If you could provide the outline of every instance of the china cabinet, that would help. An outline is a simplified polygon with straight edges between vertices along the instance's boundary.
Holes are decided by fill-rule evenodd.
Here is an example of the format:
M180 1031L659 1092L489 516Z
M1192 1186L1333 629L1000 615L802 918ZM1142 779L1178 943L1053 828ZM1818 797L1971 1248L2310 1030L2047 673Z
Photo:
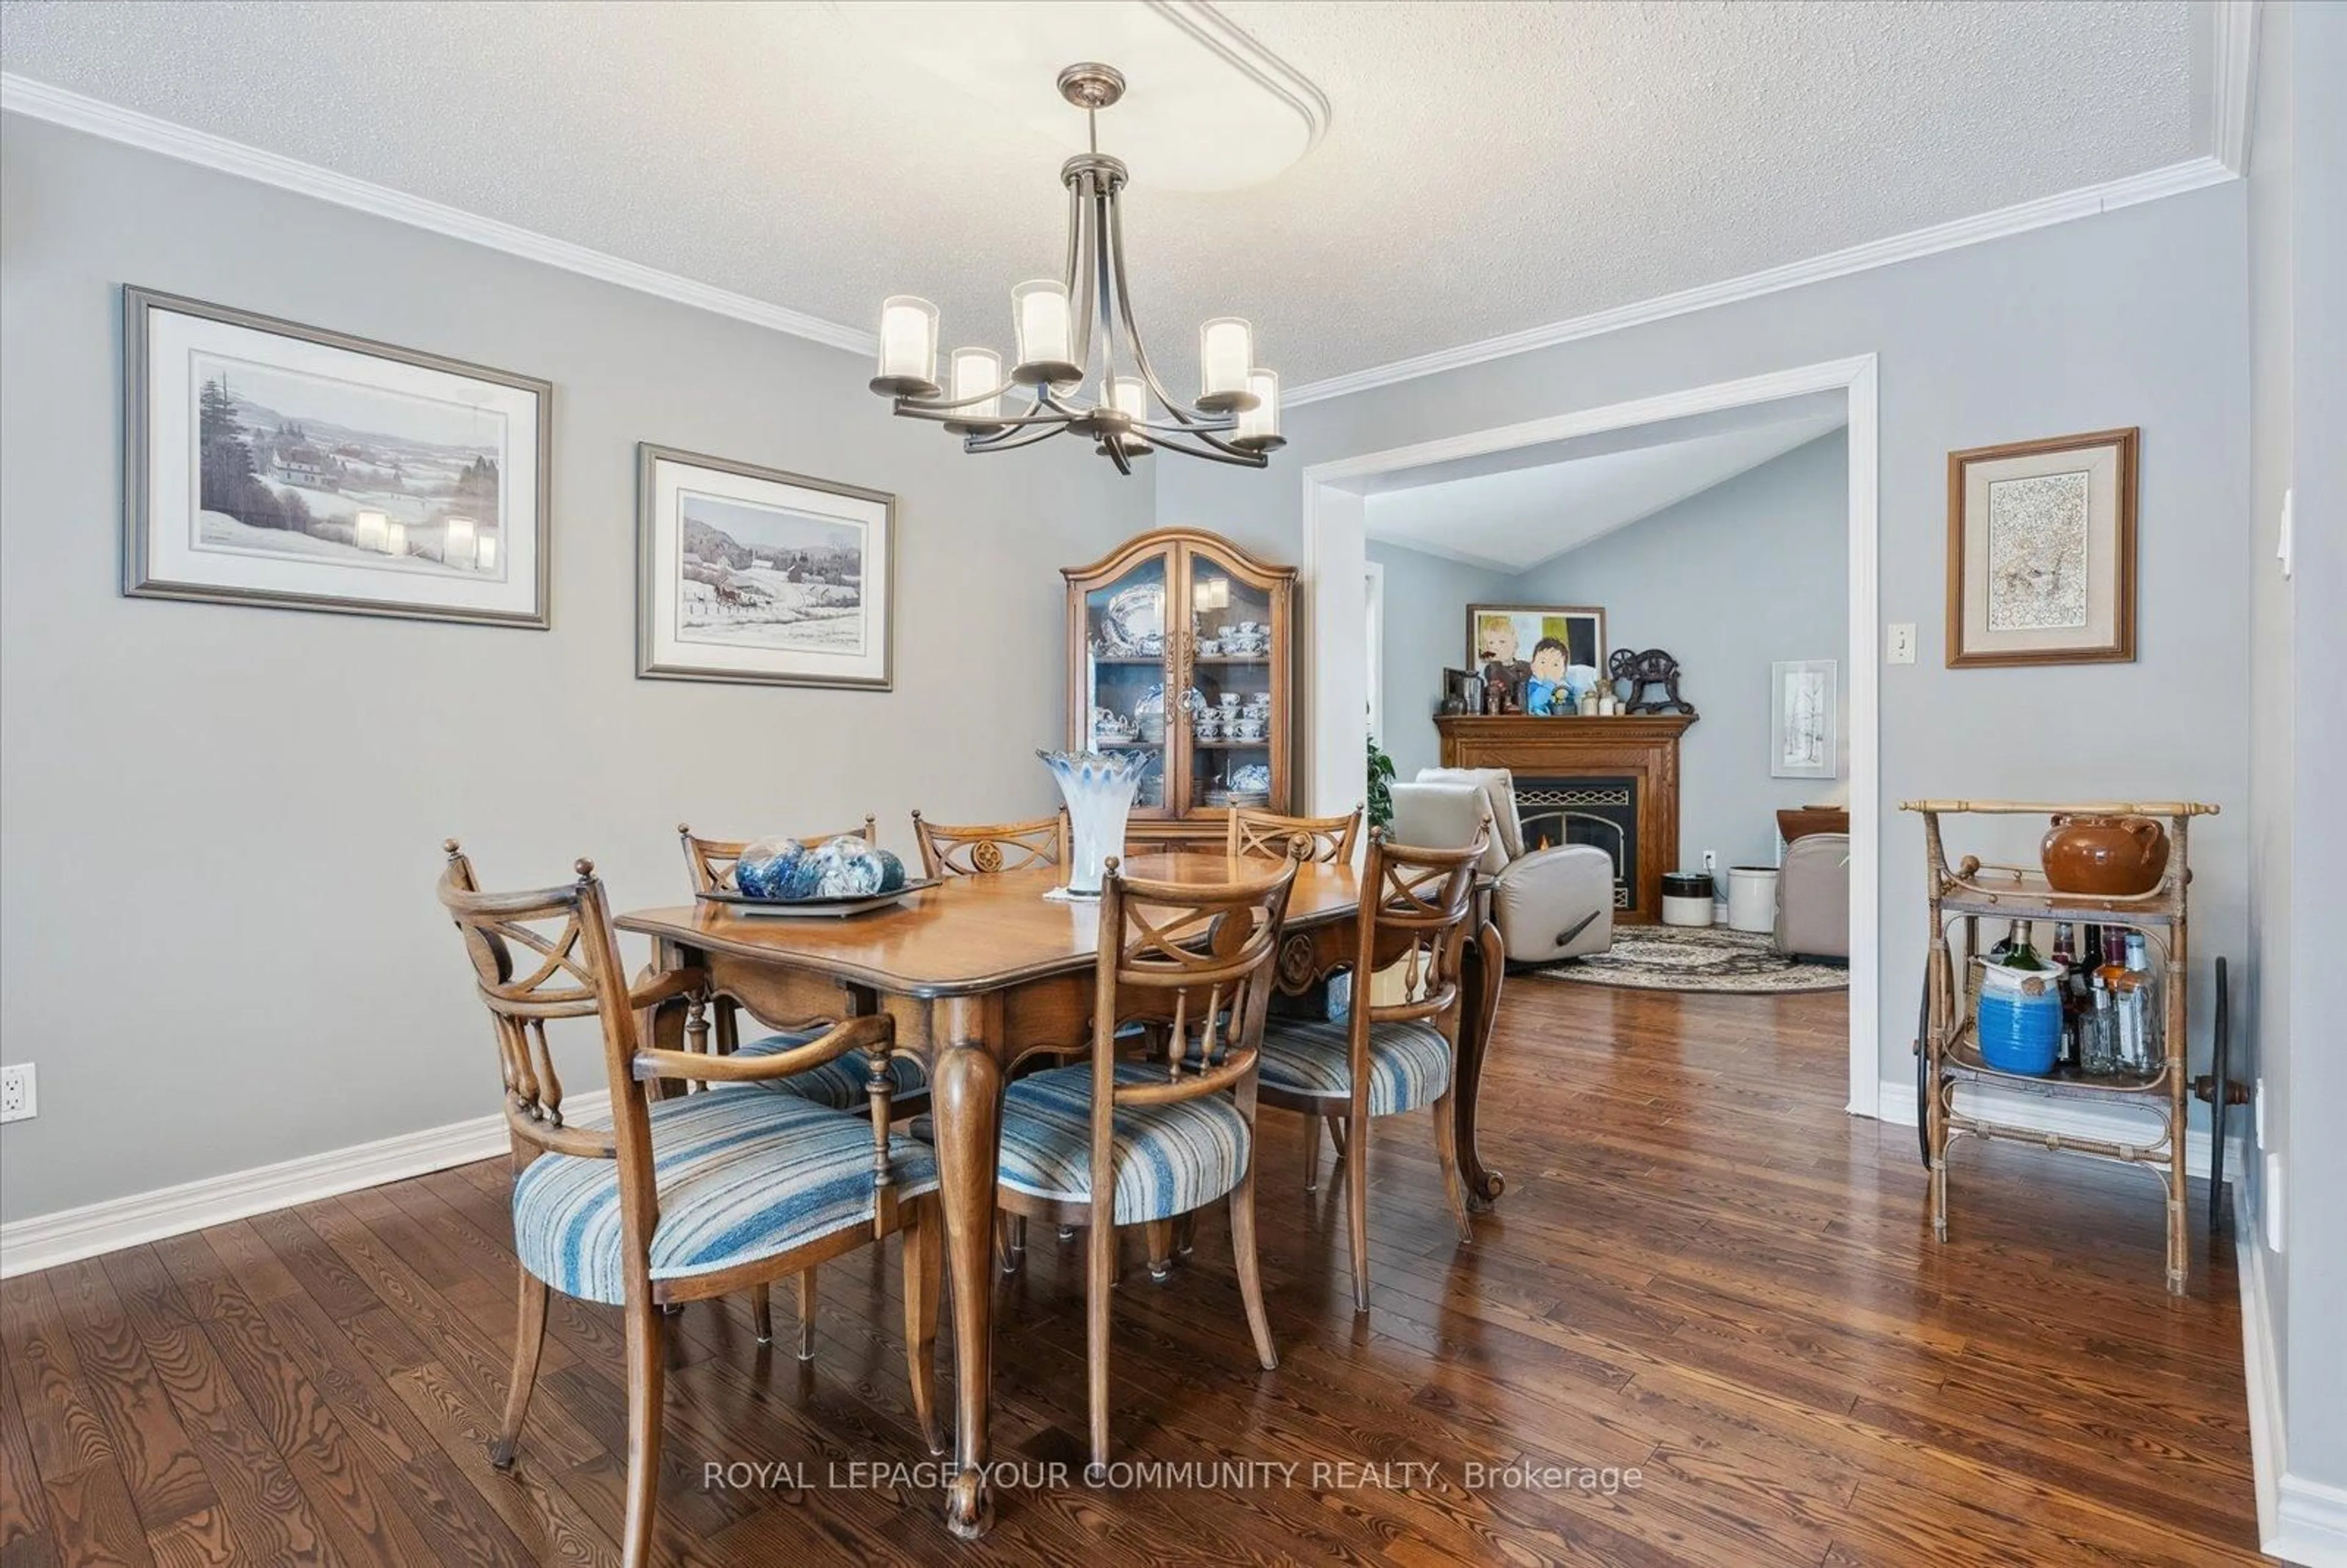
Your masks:
M1261 562L1223 538L1200 530L1170 528L1141 535L1095 564L1063 569L1068 603L1069 748L1075 750L1142 750L1152 755L1127 829L1130 843L1164 848L1170 842L1220 845L1233 805L1289 812L1292 794L1294 569Z

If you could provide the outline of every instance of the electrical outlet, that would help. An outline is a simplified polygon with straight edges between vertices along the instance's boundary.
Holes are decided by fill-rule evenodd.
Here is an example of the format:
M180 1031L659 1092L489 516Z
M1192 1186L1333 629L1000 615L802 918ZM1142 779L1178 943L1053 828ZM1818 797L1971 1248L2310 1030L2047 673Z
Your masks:
M1703 853L1703 865L1705 872L1716 878L1717 867L1716 852L1706 848Z
M28 1063L0 1067L0 1123L33 1118L36 1113L36 1088L35 1065Z
M1916 623L1891 623L1887 627L1888 638L1886 654L1887 662L1894 664L1914 664L1916 656Z

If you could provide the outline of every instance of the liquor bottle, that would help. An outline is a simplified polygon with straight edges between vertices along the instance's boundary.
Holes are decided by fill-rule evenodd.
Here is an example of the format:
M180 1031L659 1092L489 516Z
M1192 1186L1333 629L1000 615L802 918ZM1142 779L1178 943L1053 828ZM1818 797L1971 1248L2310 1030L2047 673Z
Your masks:
M2139 1053L2138 1070L2147 1074L2158 1072L2164 1064L2164 1009L2158 983L2149 965L2146 938L2139 932L2128 932L2125 938L2124 967L2131 979L2129 989L2137 1013L2136 1030Z
M2097 972L2089 979L2089 1007L2082 1016L2080 1050L2082 1070L2087 1076L2106 1076L2116 1071L2115 1019L2111 1008L2111 996Z
M2001 963L2011 952L2014 946L2019 927L2017 921L2009 921L2005 935L1990 948L1986 956L1990 963Z
M2076 962L2074 948L2074 929L2069 922L2056 922L2050 961L2054 968L2062 1000L2063 1026L2056 1068L2062 1071L2076 1072L2080 1065L2079 1044L2080 999L2074 982Z

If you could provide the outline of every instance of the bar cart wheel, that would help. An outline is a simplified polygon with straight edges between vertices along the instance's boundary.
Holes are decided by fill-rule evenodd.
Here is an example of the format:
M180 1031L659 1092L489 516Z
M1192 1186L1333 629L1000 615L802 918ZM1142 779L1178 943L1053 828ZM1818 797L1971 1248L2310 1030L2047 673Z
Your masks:
M2225 1212L2224 1191L2228 1107L2250 1101L2250 1087L2229 1078L2229 1011L2226 958L2219 956L2214 962L2215 1006L2211 1072L2194 1081L2194 1095L2210 1104L2211 1133L2209 1207L2209 1230L2212 1239L2221 1232Z

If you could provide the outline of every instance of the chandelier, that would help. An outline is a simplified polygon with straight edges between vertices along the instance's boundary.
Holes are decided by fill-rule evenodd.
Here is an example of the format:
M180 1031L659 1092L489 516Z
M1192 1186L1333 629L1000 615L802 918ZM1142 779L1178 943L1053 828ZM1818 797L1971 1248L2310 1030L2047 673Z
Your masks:
M1086 113L1090 151L1070 159L1061 171L1070 199L1065 276L1021 282L1010 292L1018 357L1006 376L998 353L984 347L956 348L949 356L948 386L937 381L938 308L918 296L895 295L883 302L877 374L869 384L900 415L942 422L972 453L1009 451L1063 433L1087 438L1123 473L1154 448L1260 469L1278 446L1278 375L1253 364L1253 333L1247 321L1231 316L1207 321L1200 329L1201 391L1190 405L1174 398L1152 366L1133 319L1122 237L1120 193L1130 177L1124 163L1098 150L1097 112L1118 102L1126 88L1121 73L1104 64L1069 66L1057 78L1061 97Z

